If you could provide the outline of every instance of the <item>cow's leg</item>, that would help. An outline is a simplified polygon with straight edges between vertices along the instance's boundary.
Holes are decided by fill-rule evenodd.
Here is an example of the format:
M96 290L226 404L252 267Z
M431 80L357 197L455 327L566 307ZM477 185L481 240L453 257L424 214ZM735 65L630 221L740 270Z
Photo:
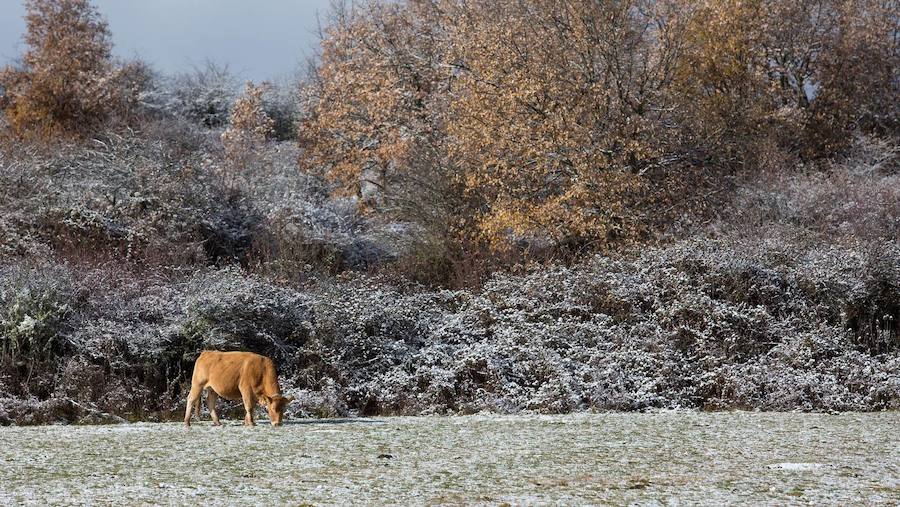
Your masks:
M193 384L190 392L188 396L185 414L184 425L189 428L192 411L199 410L200 394L201 396L202 388L197 384Z
M253 419L253 412L255 403L254 398L252 394L249 390L242 390L241 392L244 405L245 409L245 414L244 425L249 426L255 426L255 423Z
M216 392L210 388L207 391L207 403L210 413L211 418L214 426L220 426L221 424L218 417L216 409L216 405L218 397Z

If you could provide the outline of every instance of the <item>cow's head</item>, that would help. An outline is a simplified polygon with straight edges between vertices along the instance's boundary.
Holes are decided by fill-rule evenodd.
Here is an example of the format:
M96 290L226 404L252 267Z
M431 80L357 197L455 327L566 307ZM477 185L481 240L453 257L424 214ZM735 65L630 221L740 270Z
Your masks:
M275 426L280 426L282 423L282 419L285 407L289 403L294 400L294 396L289 396L285 397L280 395L276 395L272 396L263 396L260 400L266 408L272 425Z

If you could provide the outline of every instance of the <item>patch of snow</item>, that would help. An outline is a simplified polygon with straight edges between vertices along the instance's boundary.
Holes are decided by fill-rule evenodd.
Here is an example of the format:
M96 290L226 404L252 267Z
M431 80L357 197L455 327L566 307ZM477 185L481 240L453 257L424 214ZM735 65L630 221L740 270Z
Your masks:
M783 463L777 463L768 465L768 468L792 471L808 471L821 469L829 465L818 463L804 463L800 462L796 463L788 462Z

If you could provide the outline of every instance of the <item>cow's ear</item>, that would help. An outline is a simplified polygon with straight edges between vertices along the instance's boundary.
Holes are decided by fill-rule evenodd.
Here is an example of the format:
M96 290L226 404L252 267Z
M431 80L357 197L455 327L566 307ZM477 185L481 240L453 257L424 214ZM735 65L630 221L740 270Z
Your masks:
M264 405L269 405L272 401L272 399L266 395L261 395L259 399Z

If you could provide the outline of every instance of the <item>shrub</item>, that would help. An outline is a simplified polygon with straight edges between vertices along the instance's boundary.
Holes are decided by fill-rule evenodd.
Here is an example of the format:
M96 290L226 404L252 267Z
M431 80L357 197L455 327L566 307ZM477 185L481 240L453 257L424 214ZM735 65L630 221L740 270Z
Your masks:
M79 305L81 297L77 292L69 275L64 268L44 265L15 269L6 268L0 274L3 281L0 290L0 310L2 317L0 324L1 353L4 362L32 365L51 361L68 351L69 345L65 337L69 320Z
M161 103L161 108L170 113L189 120L196 124L209 128L220 128L227 125L229 113L237 91L236 79L227 67L207 61L204 66L196 68L191 72L178 74L163 85L162 97L156 99Z
M232 268L199 276L191 280L191 296L186 303L183 333L188 339L204 348L224 350L249 350L280 359L282 364L308 337L311 317L307 298L297 292L265 283L257 278L244 276L239 270Z

